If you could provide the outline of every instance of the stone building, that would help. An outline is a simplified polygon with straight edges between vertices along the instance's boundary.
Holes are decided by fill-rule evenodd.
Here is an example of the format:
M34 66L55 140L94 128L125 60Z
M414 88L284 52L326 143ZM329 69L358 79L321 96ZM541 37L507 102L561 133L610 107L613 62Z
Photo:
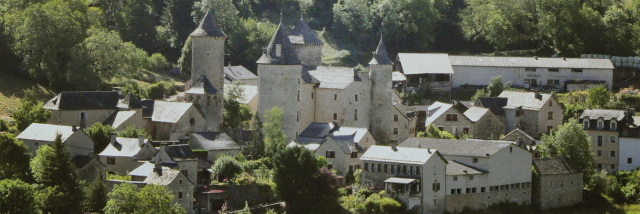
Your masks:
M184 176L188 178L191 183L196 184L198 176L198 164L197 157L194 155L190 146L183 144L178 145L162 145L156 154L149 162L155 164L159 164L164 166L168 166L173 169L181 171Z
M392 124L393 114L391 80L392 66L383 43L381 39L367 71L359 71L351 67L327 66L321 66L322 55L321 51L323 43L307 25L304 21L300 20L289 34L285 33L284 26L280 24L258 62L258 115L263 117L267 111L275 107L283 108L283 130L291 141L311 123L328 123L336 121L343 127L360 127L369 129L378 142L389 142L393 133Z
M507 201L522 204L531 204L531 167L532 153L507 141L477 140L460 140L425 138L410 138L398 147L436 149L448 162L446 169L446 179L444 183L445 199L445 210L453 213L462 211L466 207L474 210L483 209L491 205Z
M195 184L188 179L183 173L183 171L168 169L163 168L159 163L157 166L147 177L143 182L148 185L156 185L163 186L167 192L171 192L174 196L172 204L179 203L187 213L192 213L193 207L193 203Z
M192 132L200 132L205 131L207 122L201 110L197 108L197 105L193 103L173 102L155 101L153 105L153 112L151 118L149 118L151 126L147 127L147 132L152 135L155 140L177 140L185 138Z
M416 211L418 213L428 214L435 213L443 213L447 205L445 193L447 188L446 181L447 161L436 149L380 146L373 145L361 158L364 168L362 175L362 184L375 191L383 190L391 197L395 197L405 204L407 209Z
M81 155L77 155L73 157L71 161L78 169L79 179L85 181L89 183L97 179L104 181L106 178L107 166L100 162L98 158L95 154L90 154L89 156Z
M496 116L487 108L475 106L468 108L461 103L450 104L438 102L436 102L428 107L428 114L426 119L425 126L432 125L440 129L440 130L450 132L456 137L460 137L467 133L470 137L480 139L496 139L505 132L505 126L497 116Z
M208 160L215 161L218 157L222 155L233 156L237 155L241 152L241 148L230 136L223 132L194 132L189 135L189 146L193 149L197 149L204 150L208 151Z
M536 140L532 137L526 133L519 129L515 129L500 139L500 140L507 141L512 141L514 144L526 149L533 153L533 157L539 159L540 155L537 149L537 146L542 144L542 142L538 140Z
M250 71L246 68L240 65L238 66L233 66L229 65L224 68L225 78L225 84L228 84L237 81L241 82L245 85L250 86L257 86L258 81L258 77L252 72Z
M617 171L620 159L620 152L622 152L622 139L619 139L620 129L626 127L628 122L632 122L628 120L630 115L624 110L590 109L586 109L579 117L579 121L590 138L592 151L595 157L593 162L595 167L599 171L604 169L611 173ZM630 150L629 153L637 152L639 150ZM630 171L634 169L626 169Z
M42 146L52 144L55 140L57 134L61 134L61 139L67 150L72 158L77 155L89 156L90 154L94 152L94 141L81 129L79 129L75 126L56 125L36 123L33 123L17 136L18 140L22 141L25 146L30 150L28 151L35 156L37 150Z
M130 138L116 137L116 133L111 133L110 138L110 143L99 155L100 161L107 166L107 172L111 174L116 174L125 175L143 164L141 161L147 161L154 157L157 151L148 140L141 136L138 138Z
M395 90L392 94L392 101L393 107L392 111L393 115L392 128L391 126L392 131L390 135L390 145L397 145L410 137L415 136L417 123L417 112L413 108L409 108L402 103L402 99L398 96Z
M582 201L583 183L583 173L570 163L569 158L557 157L554 158L542 158L533 160L533 166L538 175L537 177L538 189L534 192L538 193L532 196L536 206L539 206L542 210L559 207L568 207L581 202Z

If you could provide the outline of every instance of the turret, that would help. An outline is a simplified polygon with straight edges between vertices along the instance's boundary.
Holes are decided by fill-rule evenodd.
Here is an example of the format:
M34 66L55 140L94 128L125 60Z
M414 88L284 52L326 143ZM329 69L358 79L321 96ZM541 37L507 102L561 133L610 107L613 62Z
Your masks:
M381 36L378 46L375 52L373 52L373 57L369 64L370 69L369 74L372 83L371 90L372 95L371 104L371 123L370 127L373 135L379 142L388 143L390 139L388 134L392 132L391 122L392 112L391 114L392 102L392 63L389 58Z
M323 42L319 39L314 31L310 29L306 22L304 20L302 16L298 22L293 28L289 35L289 38L300 60L302 65L316 67L321 65L322 57L322 52Z

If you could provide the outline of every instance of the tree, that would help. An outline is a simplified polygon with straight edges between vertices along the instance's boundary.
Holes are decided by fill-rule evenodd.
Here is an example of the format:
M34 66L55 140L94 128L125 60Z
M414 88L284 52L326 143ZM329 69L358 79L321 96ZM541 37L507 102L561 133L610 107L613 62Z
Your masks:
M136 126L132 125L117 133L118 137L131 138L138 138L139 136L148 137L150 137L149 136L146 131L142 128L137 128Z
M112 192L108 193L108 197L109 199L104 209L105 214L131 213L134 213L137 205L141 203L137 195L138 189L135 185L128 183L123 183L119 185L114 185Z
M0 134L0 180L11 179L18 179L27 182L32 182L33 179L30 173L29 164L30 157L29 153L29 149L20 141L15 138L12 134Z
M58 213L77 213L81 211L81 204L83 200L83 193L78 180L78 176L76 168L71 161L71 157L67 151L65 146L62 142L62 138L60 134L56 134L54 142L49 145L43 146L36 152L37 154L30 163L31 169L35 179L39 185L38 196L41 200L41 205L43 212Z
M487 90L489 93L489 97L496 97L500 95L507 87L502 81L502 76L498 75L500 76L495 76L491 78L489 85L487 88ZM510 83L507 84L510 85Z
M94 150L95 154L100 154L110 143L110 133L117 131L109 125L104 125L99 122L97 122L87 129L85 129L86 134L91 138L94 143Z
M193 18L191 15L192 9L194 5L194 0L165 0L162 2L166 5L160 18L160 25L156 27L158 32L159 40L161 40L169 46L171 51L166 56L173 61L174 61L178 58L177 53L181 48L186 47L185 42L187 40L190 44L189 34L196 28L196 24L193 22Z
M243 128L248 128L252 115L252 111L250 107L246 104L240 102L244 102L244 88L242 87L243 83L235 80L232 84L225 86L224 103L224 118L223 125L225 130L235 130Z
M263 131L263 126L261 121L257 113L256 113L253 118L253 122L252 123L250 141L251 139L249 146L249 153L252 157L254 159L259 159L264 156L265 152L265 147Z
M600 86L588 89L588 103L593 107L597 108L606 106L610 101L610 96L608 90L607 92L607 88L602 85L600 85Z
M166 97L176 94L176 91L172 83L168 82L159 82L154 84L153 84L147 88L146 94L148 99L157 100L161 100L165 98Z
M120 35L114 31L108 31L104 29L92 28L87 31L89 35L83 42L83 46L85 53L89 59L91 72L96 74L100 79L109 80L114 77L130 77L142 70L149 67L150 63L150 59L146 52L130 42L124 42Z
M112 0L104 0L99 3L105 17L107 28L116 30L125 42L131 42L144 50L148 53L158 52L159 49L156 44L157 38L157 34L155 25L158 23L152 0L132 0L128 1Z
M266 149L265 148L265 153L269 156L275 155L279 151L285 148L287 136L281 129L283 123L282 119L283 117L283 113L282 108L274 107L266 112L265 116L266 120L264 124L263 130L263 134L265 135L264 141Z
M34 188L30 185L20 180L4 179L0 181L0 213L32 213L36 214L41 212L38 208L35 192Z
M275 154L274 163L275 168L273 180L276 185L274 189L277 197L285 201L287 205L287 212L294 213L310 213L315 210L310 209L320 202L312 200L314 196L311 191L312 188L318 188L316 183L313 182L318 171L318 162L312 153L303 147L291 147L282 150Z
M230 180L236 177L236 175L243 172L242 164L232 156L228 156L224 155L217 158L214 163L211 169L213 175L218 177L218 181L222 181L224 179Z
M109 192L105 183L104 183L99 179L95 179L90 185L85 188L85 195L87 196L85 202L85 210L91 212L101 212L104 208L109 200L108 195Z
M417 137L422 138L432 138L451 139L455 139L455 138L451 133L444 131L442 131L437 128L432 124L429 124L427 127L425 132L419 132L417 135Z
M133 81L126 81L122 87L122 93L127 95L129 94L133 94L137 99L141 99L147 96L144 90L145 89L140 88L140 87L137 82Z
M191 37L188 37L183 46L181 50L181 55L178 61L178 67L179 67L182 74L189 76L191 75L192 61L192 56Z
M20 100L21 106L14 112L13 117L15 119L18 131L24 131L31 123L44 123L51 117L51 112L45 110L42 106L38 104L36 93L36 87L31 87L33 88L24 90L24 97Z
M591 149L590 138L584 130L581 124L578 124L575 119L572 118L566 123L560 126L556 132L548 135L543 135L542 139L543 143L539 152L545 157L550 157L565 156L570 159L573 164L583 172L585 184L586 184L593 173L592 166L594 156Z
M169 191L165 190L165 187L157 185L147 185L138 192L137 195L140 203L137 204L135 213L138 214L152 213L165 214L185 214L186 212L183 207L178 204L179 203L172 204L174 197L173 193Z

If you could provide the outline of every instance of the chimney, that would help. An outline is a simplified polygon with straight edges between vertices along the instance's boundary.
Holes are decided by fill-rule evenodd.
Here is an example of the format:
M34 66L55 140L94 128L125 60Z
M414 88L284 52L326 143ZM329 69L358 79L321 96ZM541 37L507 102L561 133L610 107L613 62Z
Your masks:
M155 166L153 170L155 172L160 176L162 176L162 163L160 160L159 162L155 164Z
M123 96L122 95L123 89L120 87L113 87L112 90L113 91L118 93L119 97Z
M142 147L144 144L145 136L141 135L139 135L138 138L138 143L139 147Z
M542 100L542 95L538 92L535 93L535 98L539 100Z
M566 57L563 57L563 60L566 61Z
M282 45L280 44L276 44L276 57L281 57L282 53Z
M72 126L72 130L73 132L77 131L77 126L75 125Z
M431 154L432 154L432 151L431 153L430 148L427 148L428 153Z
M538 57L536 56L534 56L535 60L538 60Z
M111 132L109 135L110 143L114 144L115 143L117 142L116 136L117 138L117 132Z
M391 146L391 149L395 152L397 152L398 151L396 146Z

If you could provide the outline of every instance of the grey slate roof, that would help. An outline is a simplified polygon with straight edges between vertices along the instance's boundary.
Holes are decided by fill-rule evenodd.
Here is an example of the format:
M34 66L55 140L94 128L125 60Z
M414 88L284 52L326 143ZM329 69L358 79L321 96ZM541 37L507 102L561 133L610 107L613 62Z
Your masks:
M580 115L580 119L588 117L590 119L597 119L601 118L604 120L609 120L614 119L618 121L622 121L625 117L625 111L623 110L598 109L597 109L585 109L583 113Z
M425 138L409 138L398 147L425 148L437 149L442 155L463 156L484 157L490 156L512 145L512 142L508 141L482 140L471 139L463 140L447 139Z
M517 134L516 133L530 140L535 142L536 140L525 132L517 128L515 129L506 135L502 138L501 139L501 140L504 139L513 134Z
M276 31L267 47L265 52L257 62L259 64L285 65L300 65L301 63L293 47L289 38L285 33L281 22L277 27ZM276 48L278 44L281 46L281 57L277 57Z
M375 161L396 163L417 164L423 164L427 162L432 156L436 154L437 150L434 149L418 148L398 147L394 150L391 146L386 146L372 145L363 155L360 159L366 161Z
M490 110L487 108L480 107L474 106L473 106L463 113L467 118L473 122L476 122L484 116Z
M62 92L44 104L43 108L50 110L91 110L112 109L116 109L119 101L119 96L117 92L113 91L80 91L76 92L66 91Z
M232 82L235 80L243 80L254 79L258 79L258 77L253 73L244 67L242 66L228 66L224 67L225 78Z
M360 146L355 144L354 141L355 134L353 135L332 135L331 137L332 139L345 154L349 154L353 152L364 152L364 148L360 147Z
M427 126L437 119L449 109L453 107L453 105L451 104L439 102L434 103L428 107L427 117L426 121L425 126Z
M318 138L324 138L334 127L335 126L331 123L317 123L313 122L299 134L299 137Z
M152 173L154 168L155 168L155 164L145 161L144 163L137 168L128 173L128 175L134 176L147 177ZM165 170L169 170L170 168L163 165L162 168L164 173Z
M449 163L446 168L446 175L473 175L477 174L488 173L488 171L478 168L467 165L454 160L455 161L449 161Z
M553 158L545 158L533 159L533 165L537 172L542 175L570 174L576 173L580 173L580 170L573 165L568 158L560 157L555 157Z
M124 99L120 100L119 101L117 106L121 108L127 108L138 109L143 107L140 101L141 100L138 100L136 96L131 93L127 94Z
M99 154L100 156L121 157L133 157L137 155L141 149L139 145L139 139L135 138L130 138L116 137L116 143L111 143ZM148 143L148 139L144 139L145 144Z
M160 174L152 171L147 177L144 181L144 183L162 186L166 186L172 183L178 176L181 172L178 170L168 169L164 169L163 168L161 176ZM190 179L186 179L187 181Z
M219 91L215 88L204 74L202 74L191 87L188 91L185 92L188 94L215 94Z
M142 112L143 119L144 118L148 118L152 117L154 108L155 100L147 99L145 100L141 100L141 103L143 107Z
M225 150L240 150L240 147L236 143L230 136L223 132L198 132L189 134L196 139L196 142L190 142L192 143L196 143L200 145L203 149L208 151Z
M318 86L320 88L343 89L350 85L354 81L356 77L354 68L350 67L326 66L319 66L314 70L308 71L311 76L320 83Z
M541 94L542 98L540 99L535 98L536 93L532 92L524 92L508 91L504 91L498 96L504 98L508 98L507 106L512 108L521 107L525 108L538 110L546 103L549 98L551 98L551 94Z
M221 30L217 23L217 22L214 17L213 14L212 10L208 9L206 13L199 25L197 29L190 34L190 36L202 37L206 36L213 37L227 37L225 33Z
M500 97L482 97L475 101L483 106L483 107L488 108L497 116L501 115L505 115L505 110L502 108L506 106L508 102L508 98Z
M371 64L387 65L391 65L393 64L391 60L389 58L385 47L383 41L383 39L382 34L378 45L378 46L376 50L373 54L373 56L372 60L368 63Z
M49 124L35 123L30 124L25 130L16 137L21 140L31 140L38 141L53 142L55 138L57 133L61 133L61 138L63 142L73 134L72 126L55 125Z
M164 149L171 159L175 161L190 160L195 160L197 157L194 155L190 146L185 144L180 144L182 145L170 145L161 147L161 149Z
M296 143L303 145L313 144L317 144L319 145L325 142L326 140L325 138L321 138L305 137L298 137L293 141Z
M533 57L501 57L479 56L454 56L450 55L449 58L452 66L470 66L493 67L518 67L541 68L565 68L588 69L612 69L614 68L611 60L607 59L570 58L562 59L564 58L543 58L539 57L537 60Z
M90 163L92 161L96 159L97 158L93 156L81 155L77 155L73 157L71 161L76 167L80 169L84 167ZM104 166L104 164L103 164L98 161L99 164Z
M122 128L121 125L132 117L138 112L132 110L130 111L118 111L110 116L108 119L103 122L104 125L108 124L117 129L118 128Z
M155 101L153 110L152 121L156 122L160 122L175 123L189 110L189 108L193 106L193 103L168 102L160 101Z
M293 28L290 33L289 36L291 42L297 44L322 44L323 42L317 37L315 32L309 28L309 27L305 21L301 18L298 22Z

